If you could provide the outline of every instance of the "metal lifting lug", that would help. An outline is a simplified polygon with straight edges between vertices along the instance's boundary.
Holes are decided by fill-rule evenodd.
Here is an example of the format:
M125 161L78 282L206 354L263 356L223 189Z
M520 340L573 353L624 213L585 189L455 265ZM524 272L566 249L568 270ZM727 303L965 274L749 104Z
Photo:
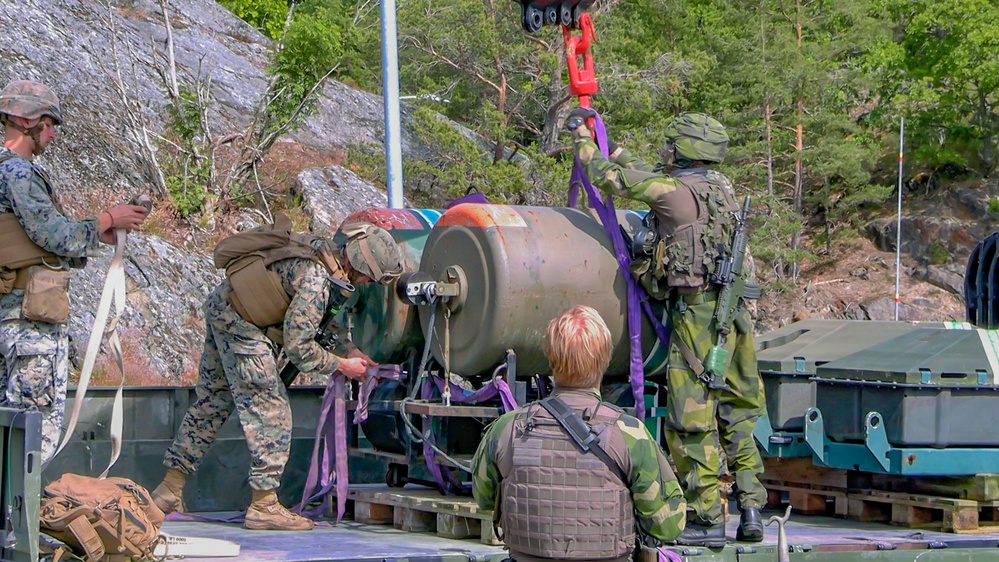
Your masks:
M414 306L422 306L436 303L439 298L436 288L437 282L432 279L429 274L419 271L403 273L396 283L396 293L400 300Z
M402 301L415 306L435 305L439 302L445 303L449 310L455 310L460 307L464 300L463 286L464 276L449 267L444 281L434 281L428 273L420 271L406 273L401 276L396 285L396 294Z

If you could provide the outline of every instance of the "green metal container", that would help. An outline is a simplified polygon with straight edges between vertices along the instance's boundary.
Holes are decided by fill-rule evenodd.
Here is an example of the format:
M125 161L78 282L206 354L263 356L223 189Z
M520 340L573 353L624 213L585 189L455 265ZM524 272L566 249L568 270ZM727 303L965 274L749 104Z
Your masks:
M756 338L758 364L765 386L767 411L774 431L801 431L803 427L803 414L806 409L815 405L815 383L810 380L818 367L867 347L928 326L943 327L943 323L930 323L818 319L807 319L783 327Z
M403 302L396 296L394 284L387 286L373 283L357 286L350 303L354 307L352 336L355 344L377 362L401 363L422 351L424 340L417 313L413 307ZM357 211L346 218L339 228L358 222L368 222L385 229L390 233L402 249L406 271L417 271L426 240L434 224L441 215L441 211L425 209L405 209L369 208Z
M897 447L999 447L999 432L995 431L999 416L995 400L999 394L999 331L970 329L923 328L867 348L817 368L815 377L817 406L824 418L826 435L832 440L841 442L864 441L865 415L873 411L880 413L889 443Z
M462 204L447 210L437 222L427 240L419 269L435 280L443 280L449 270L460 271L464 288L461 305L452 309L449 319L438 307L434 323L435 342L431 347L437 360L444 363L443 339L446 330L450 336L450 371L469 377L486 375L505 359L507 350L515 350L519 373L548 373L548 365L541 346L548 322L572 305L590 305L600 313L612 333L613 356L608 373L610 377L627 376L629 347L626 319L626 285L603 227L591 214L578 209L476 204ZM650 326L646 322L642 334L647 375L663 371L668 353L659 346ZM643 214L629 211L618 213L619 223L629 231L640 224ZM431 308L421 307L420 313L425 335Z
M188 406L197 399L194 387L131 387L124 390L124 430L121 456L109 475L127 477L152 490L164 476L163 456L174 437ZM223 426L197 473L189 478L184 493L185 506L191 511L235 511L245 509L251 498L247 481L250 465L249 453L238 418L234 412ZM106 467L111 451L109 427L116 388L89 388L73 438L62 452L47 466L41 476L43 486L65 472L96 476ZM293 419L291 451L279 492L284 505L292 505L300 500L308 470L325 387L319 386L292 386L289 390ZM351 459L350 481L358 483L379 481L383 472L382 466L365 459ZM76 389L70 389L67 401L67 412L72 411Z

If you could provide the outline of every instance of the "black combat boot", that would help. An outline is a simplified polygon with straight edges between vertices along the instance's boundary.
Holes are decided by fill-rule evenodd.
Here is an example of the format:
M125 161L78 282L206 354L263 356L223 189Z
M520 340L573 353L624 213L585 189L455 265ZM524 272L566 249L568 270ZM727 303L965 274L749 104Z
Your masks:
M708 525L692 522L688 522L684 530L676 540L677 544L691 546L703 546L711 548L721 548L725 546L727 542L724 522Z
M761 542L764 537L764 530L761 516L760 509L755 507L748 507L742 509L739 526L737 532L737 540L748 542Z

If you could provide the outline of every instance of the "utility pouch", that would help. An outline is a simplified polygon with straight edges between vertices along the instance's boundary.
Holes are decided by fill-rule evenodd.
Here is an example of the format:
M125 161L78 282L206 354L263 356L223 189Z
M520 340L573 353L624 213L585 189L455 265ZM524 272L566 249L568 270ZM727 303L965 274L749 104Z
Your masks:
M660 239L653 246L650 254L637 257L630 262L629 268L633 276L644 289L650 298L660 301L667 301L671 289L667 282L666 273L669 259L666 253L666 243Z
M66 270L49 268L45 266L36 265L28 268L27 277L28 278L22 307L22 316L27 320L57 324L65 323L69 317L69 302L68 293L71 273Z

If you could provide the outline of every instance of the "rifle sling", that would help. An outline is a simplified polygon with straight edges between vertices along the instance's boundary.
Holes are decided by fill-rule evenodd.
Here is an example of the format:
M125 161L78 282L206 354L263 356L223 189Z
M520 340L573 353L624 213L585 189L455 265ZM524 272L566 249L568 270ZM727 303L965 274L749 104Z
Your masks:
M591 452L595 455L625 484L629 482L622 467L608 455L601 445L598 437L593 431L592 427L588 424L562 400L555 396L549 396L538 403L552 415L555 420L583 453Z
M679 337L675 337L671 339L676 345L678 349L690 368L693 370L696 376L700 377L705 371L703 364L697 357L687 344Z

